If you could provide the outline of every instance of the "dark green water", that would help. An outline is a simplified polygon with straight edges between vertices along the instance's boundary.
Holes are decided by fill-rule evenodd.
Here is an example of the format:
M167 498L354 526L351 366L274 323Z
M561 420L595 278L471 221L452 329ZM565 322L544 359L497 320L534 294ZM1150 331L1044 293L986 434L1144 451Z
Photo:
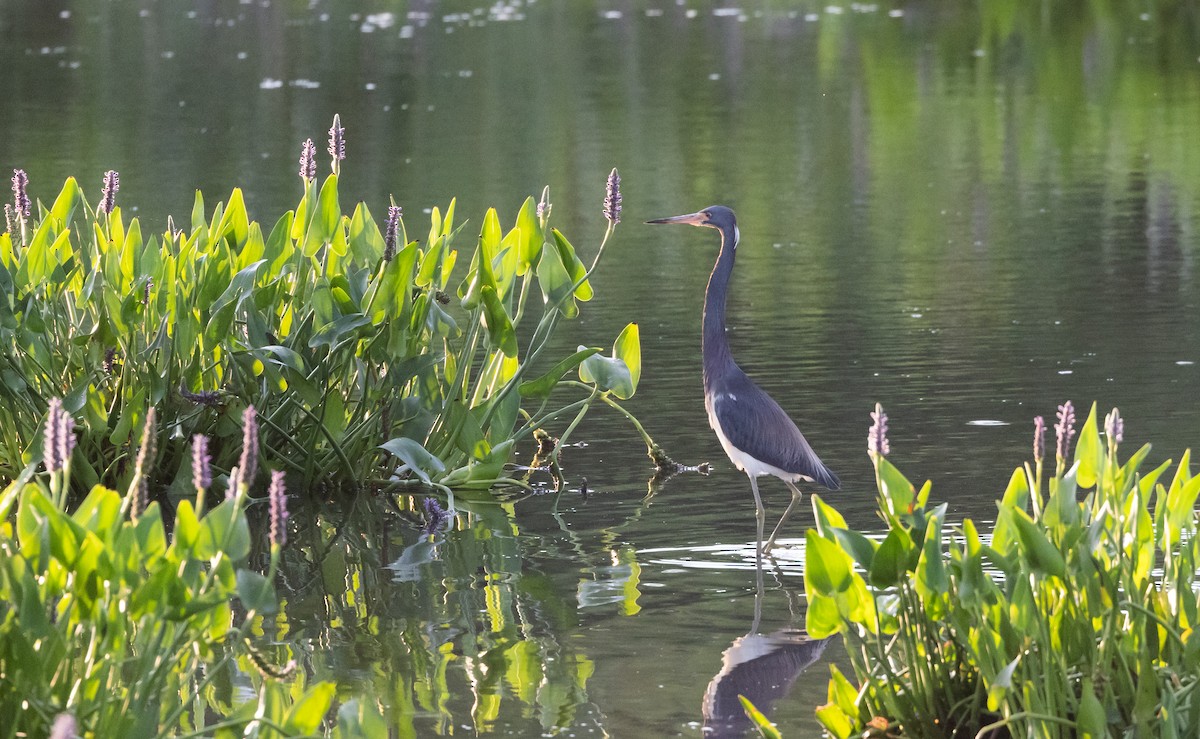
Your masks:
M536 2L478 6L459 2L198 2L191 7L122 1L0 3L0 169L27 168L35 196L50 200L68 174L97 189L105 169L121 171L121 199L152 224L188 214L197 186L211 204L241 185L253 216L270 221L300 197L295 161L303 138L322 140L334 112L341 113L349 141L342 191L381 212L390 193L420 233L424 210L458 196L459 213L475 222L493 204L509 222L522 199L550 184L556 220L586 255L599 243L604 177L614 165L623 174L624 214L584 315L563 331L562 345L608 344L628 320L642 325L644 381L630 407L676 459L715 462L712 476L676 478L645 500L650 469L638 439L616 415L589 415L566 460L572 491L506 502L462 500L455 528L422 547L417 526L380 499L297 514L280 634L314 679L337 679L342 698L369 695L387 710L398 735L700 736L706 688L723 669L722 653L754 625L753 509L746 480L727 462L706 424L700 391L699 318L704 285L717 248L713 232L643 226L640 222L724 202L738 211L743 239L729 307L731 340L742 365L791 412L844 487L829 498L857 527L873 527L873 486L864 440L875 401L890 412L892 459L914 479L933 478L933 499L950 501L951 516L988 521L1011 470L1030 455L1032 419L1067 399L1122 409L1128 443L1153 442L1155 460L1174 457L1200 437L1200 340L1196 263L1200 201L1200 15L1184 3L956 2L829 6L825 3ZM797 516L761 606L763 634L803 625L801 538L812 514ZM785 697L762 699L789 738L817 733L812 707L825 701L825 667L801 671ZM786 639L779 658L755 662L786 684L810 655ZM787 490L764 480L770 514L781 512ZM738 641L740 655L770 651L754 639Z

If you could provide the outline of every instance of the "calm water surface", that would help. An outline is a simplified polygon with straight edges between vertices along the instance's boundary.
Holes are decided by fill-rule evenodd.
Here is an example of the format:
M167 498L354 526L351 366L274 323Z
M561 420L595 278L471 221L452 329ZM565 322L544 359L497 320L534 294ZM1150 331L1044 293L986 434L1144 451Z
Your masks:
M1200 173L1200 25L1174 3L987 3L986 10L939 2L857 5L624 1L475 4L456 2L197 2L115 2L0 3L0 167L28 169L36 196L48 201L68 174L97 189L104 169L121 171L121 200L160 230L167 214L186 216L198 186L211 205L241 185L253 216L270 222L300 197L294 162L303 138L322 140L334 112L342 114L350 143L342 190L381 213L390 194L404 207L411 231L423 231L423 211L457 196L459 213L477 223L490 205L510 221L523 198L549 184L556 221L586 255L599 243L604 176L615 165L623 175L624 215L596 282L598 299L561 335L562 347L609 344L628 320L642 325L644 382L629 407L677 460L715 463L712 475L676 477L647 496L650 468L634 432L614 413L589 415L567 455L568 492L461 501L453 529L423 540L408 498L333 502L298 515L277 637L315 679L337 679L343 699L367 695L385 707L398 735L698 736L738 691L757 697L789 737L813 735L835 644L824 653L793 631L803 627L802 537L811 514L797 515L759 604L754 600L753 509L746 481L726 460L705 422L700 385L699 326L703 289L718 244L712 231L644 227L640 222L724 202L738 211L743 239L729 304L731 341L742 365L790 411L845 486L828 497L856 527L874 528L872 472L864 451L869 410L881 401L892 418L892 459L914 479L933 479L933 498L950 502L950 516L991 522L996 495L1030 451L1032 419L1066 400L1122 409L1128 442L1153 442L1155 460L1177 455L1200 436L1200 323L1195 286ZM765 480L769 513L781 512L787 490Z

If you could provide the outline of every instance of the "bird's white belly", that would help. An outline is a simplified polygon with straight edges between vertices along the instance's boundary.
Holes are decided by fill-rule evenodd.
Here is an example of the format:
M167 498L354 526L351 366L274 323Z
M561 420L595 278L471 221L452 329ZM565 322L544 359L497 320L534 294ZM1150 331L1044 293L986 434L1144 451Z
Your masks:
M723 431L714 410L714 403L729 396L718 396L714 398L706 397L706 409L710 425L716 434L723 449L736 468L753 477L758 477L770 475L789 481L803 480L812 481L808 476L786 471L757 459L734 446Z

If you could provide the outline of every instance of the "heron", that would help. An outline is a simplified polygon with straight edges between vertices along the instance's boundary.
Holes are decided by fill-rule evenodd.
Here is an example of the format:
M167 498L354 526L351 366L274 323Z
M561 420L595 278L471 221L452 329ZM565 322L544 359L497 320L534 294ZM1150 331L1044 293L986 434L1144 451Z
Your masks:
M733 359L726 333L726 300L740 234L734 212L728 207L717 205L691 214L651 220L648 224L685 224L716 229L721 236L721 247L707 285L703 314L702 347L704 399L709 422L725 452L735 466L749 477L755 504L757 525L756 558L771 551L777 537L802 496L797 481L816 482L831 490L836 490L841 486L835 474L824 465L797 426L777 402L749 378ZM758 478L767 475L778 477L790 488L792 498L764 547L763 542L765 511L758 488Z

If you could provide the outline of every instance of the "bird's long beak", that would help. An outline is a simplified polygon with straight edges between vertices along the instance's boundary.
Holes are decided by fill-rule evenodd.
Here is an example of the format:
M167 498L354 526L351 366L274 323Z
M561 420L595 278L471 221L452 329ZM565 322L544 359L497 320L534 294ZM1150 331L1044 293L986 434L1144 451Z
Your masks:
M698 226L704 225L707 217L705 212L701 211L695 213L665 218L650 220L645 223L649 224L686 224Z

